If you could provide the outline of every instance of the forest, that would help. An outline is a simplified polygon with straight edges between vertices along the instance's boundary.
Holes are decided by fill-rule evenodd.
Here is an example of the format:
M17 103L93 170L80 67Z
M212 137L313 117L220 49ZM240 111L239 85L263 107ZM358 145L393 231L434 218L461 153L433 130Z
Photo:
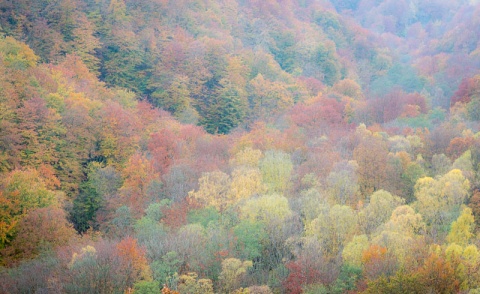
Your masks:
M0 0L0 293L239 294L269 294L480 293L480 0Z

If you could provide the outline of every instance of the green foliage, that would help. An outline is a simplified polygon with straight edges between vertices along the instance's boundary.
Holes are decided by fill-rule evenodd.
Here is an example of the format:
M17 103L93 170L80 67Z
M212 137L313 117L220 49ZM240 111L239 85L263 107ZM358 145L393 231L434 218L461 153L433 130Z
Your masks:
M264 224L260 222L256 222L248 220L243 220L236 226L232 229L236 238L236 244L239 255L242 259L249 260L254 260L262 256L262 253L265 242L268 238L268 235Z
M218 211L213 207L210 206L203 209L199 209L190 211L187 216L187 219L189 223L194 224L194 223L198 223L207 228L210 223L218 223L220 219L220 215Z
M314 61L319 67L323 74L323 80L327 85L331 86L341 78L340 67L333 52L336 49L327 48L321 44L316 49L314 56Z
M174 281L182 263L177 253L173 251L170 251L159 260L153 261L150 265L151 271L152 269L153 278L158 284L162 285L166 284L170 286L174 286L173 285L172 281Z
M330 293L344 293L348 291L352 291L356 289L356 285L357 281L361 278L362 274L362 268L349 265L344 265L341 269L338 277L334 284L332 285Z
M160 291L160 284L156 281L142 281L135 283L133 289L134 293L143 294L148 294L159 293Z

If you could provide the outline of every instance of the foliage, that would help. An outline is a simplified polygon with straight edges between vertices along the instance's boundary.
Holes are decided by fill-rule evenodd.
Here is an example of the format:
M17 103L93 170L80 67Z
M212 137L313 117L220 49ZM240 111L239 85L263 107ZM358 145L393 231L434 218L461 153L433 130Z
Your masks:
M480 288L478 238L480 171L479 116L480 10L478 1L343 1L303 1L31 0L0 2L0 256L0 293L64 292L69 293L324 293L473 293Z

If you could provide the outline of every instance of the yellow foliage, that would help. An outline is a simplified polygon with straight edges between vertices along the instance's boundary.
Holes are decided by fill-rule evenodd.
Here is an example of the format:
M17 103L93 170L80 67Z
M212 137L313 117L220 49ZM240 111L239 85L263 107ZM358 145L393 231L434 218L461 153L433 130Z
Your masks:
M199 181L199 189L196 191L190 191L189 196L194 198L208 205L216 207L219 211L223 211L227 206L233 202L231 198L229 198L233 196L229 192L230 182L231 184L230 178L228 175L220 171L216 171L212 172L208 172L203 174Z
M232 200L232 201L236 200L245 199L253 195L257 194L261 194L266 191L266 189L261 180L261 174L258 169L244 168L240 168L233 171L232 176L230 187L227 198Z
M230 165L234 167L237 166L244 166L253 168L257 167L259 162L262 157L262 153L261 150L255 149L253 149L249 147L246 148L236 153L232 159L230 161Z
M321 211L320 215L310 223L306 230L307 235L315 236L324 247L327 253L336 255L338 251L353 235L357 228L357 216L351 207L347 206L336 205L329 209L326 207Z
M24 69L36 66L39 57L35 55L34 51L25 44L21 42L17 41L11 37L0 37L0 58L2 57L7 67L11 67L17 69Z
M366 235L361 235L359 236L355 236L344 248L342 254L343 259L345 263L351 265L359 267L362 265L362 253L369 248L370 244Z
M465 207L460 215L457 220L452 223L450 232L447 237L448 243L455 243L464 246L466 246L473 235L474 223L474 217L472 211L469 207Z
M293 169L293 165L291 161L290 155L284 152L280 151L275 151L271 150L266 152L265 156L260 163L260 169L262 173L263 182L265 183L268 188L268 191L274 193L282 193L286 191L289 186L290 182L290 176Z
M213 294L213 284L211 280L207 279L198 279L198 275L193 272L188 273L188 274L180 276L179 281L178 289L180 293L199 294Z
M239 286L239 279L246 274L247 270L253 266L252 261L242 261L238 259L234 258L228 258L222 261L222 271L219 277L219 281L220 281L222 285L223 293L229 293L235 289Z
M290 209L288 201L285 197L277 194L273 194L250 199L246 201L244 205L241 207L241 211L243 218L248 219L252 221L264 221L267 223L271 223L277 220L283 220L292 215L292 211Z

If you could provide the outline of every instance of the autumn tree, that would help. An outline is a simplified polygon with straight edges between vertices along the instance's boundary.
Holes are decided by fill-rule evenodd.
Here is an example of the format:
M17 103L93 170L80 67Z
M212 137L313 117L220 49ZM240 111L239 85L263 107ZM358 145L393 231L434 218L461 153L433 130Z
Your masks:
M353 157L356 161L358 165L357 171L359 184L361 193L364 195L370 194L382 188L385 182L386 175L385 171L387 164L388 151L387 146L383 139L377 135L373 135L362 140L358 146L354 150Z
M46 185L37 170L29 169L24 171L18 170L13 171L7 174L5 178L1 181L1 190L0 194L3 211L0 221L0 246L3 247L11 242L14 237L17 223L29 212L37 208L42 208L57 204L59 200L59 194L47 189Z
M275 151L271 150L266 152L264 157L259 164L260 169L262 176L263 181L267 187L268 191L272 193L284 193L289 186L290 179L290 175L293 169L293 165L291 161L290 157L287 153L280 151Z
M307 227L307 234L311 235L317 238L326 254L335 255L344 247L353 235L357 228L358 218L354 211L348 206L336 205L330 208L324 206L319 216L310 223Z
M194 272L190 272L179 277L179 282L178 289L180 293L193 294L213 294L213 282L209 279L199 279L197 274Z
M203 202L208 205L211 205L222 211L235 200L231 198L234 194L229 194L230 178L227 174L219 171L215 171L217 172L204 173L199 180L199 189L196 191L190 191L189 196L199 200Z
M60 246L64 246L76 240L76 233L72 225L68 222L66 213L63 209L55 207L44 207L35 209L31 211L21 219L17 225L15 238L8 247L4 248L1 253L3 261L9 264L22 260L31 259L37 257L44 250L54 250Z
M450 232L447 237L448 243L455 243L459 245L464 246L468 245L470 240L473 236L474 222L474 217L470 208L466 207L463 210L457 220L452 223Z
M437 180L427 177L419 179L415 186L415 196L417 200L414 205L422 215L429 226L429 231L433 238L448 230L448 225L458 216L461 204L465 202L469 194L470 182L465 178L460 170L454 169Z
M236 289L240 286L241 279L246 275L248 269L253 265L251 261L242 261L238 259L234 258L228 258L222 261L222 270L220 274L219 279L222 289L226 293L230 293Z

